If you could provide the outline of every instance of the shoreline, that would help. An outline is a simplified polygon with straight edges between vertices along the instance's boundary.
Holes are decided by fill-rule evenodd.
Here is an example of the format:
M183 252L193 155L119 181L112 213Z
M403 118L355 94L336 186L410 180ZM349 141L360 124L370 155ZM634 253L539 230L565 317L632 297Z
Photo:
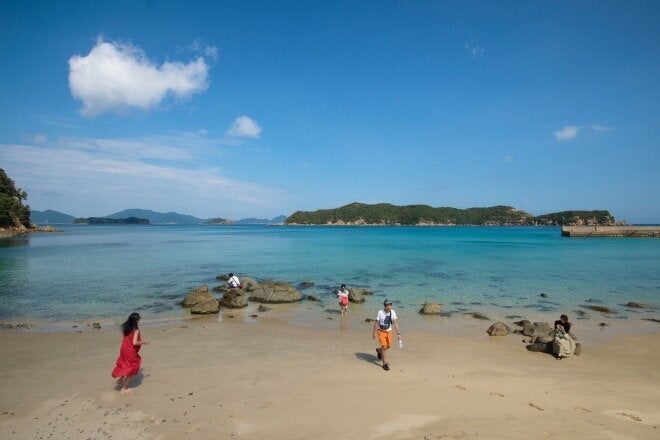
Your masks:
M293 326L276 316L256 323L207 317L160 326L146 320L142 327L143 338L151 342L140 351L143 358L141 375L134 379L134 391L124 395L115 390L110 373L122 339L117 327L79 333L43 333L0 330L0 369L0 437L8 439L55 438L126 438L163 440L185 438L285 438L300 439L481 438L504 439L552 438L602 439L621 438L655 439L660 418L658 402L660 343L657 332L645 335L618 335L596 345L583 344L583 354L560 361L547 354L527 352L518 334L504 337L434 334L410 330L402 320L404 348L394 347L390 353L391 371L383 371L377 361L370 332L357 327L325 329Z
M247 308L239 309L222 308L218 314L194 315L183 309L167 313L151 314L144 310L138 310L143 316L143 325L153 329L177 325L204 325L222 322L232 322L258 326L263 323L277 323L296 328L312 329L322 331L334 331L338 329L348 333L369 333L373 319L380 308L380 297L374 297L361 304L350 303L347 315L340 315L338 306L333 303L303 300L296 303L268 304L270 310L263 312L259 311L259 303L250 302ZM506 337L519 337L513 331L522 329L514 323L521 320L553 323L560 314L529 310L476 308L465 311L444 312L439 315L422 315L414 306L395 304L401 326L414 333L435 336L476 337L489 337L486 332L493 323L504 322L513 332ZM650 307L628 312L637 315L622 319L621 315L584 310L585 316L579 318L572 309L565 312L574 326L574 332L579 339L587 343L600 343L612 337L653 334L660 331L660 322L657 308ZM93 327L97 322L101 329L118 328L126 316L111 316L92 319L70 320L52 320L25 318L0 320L0 331L10 331L34 333L79 333L99 330Z

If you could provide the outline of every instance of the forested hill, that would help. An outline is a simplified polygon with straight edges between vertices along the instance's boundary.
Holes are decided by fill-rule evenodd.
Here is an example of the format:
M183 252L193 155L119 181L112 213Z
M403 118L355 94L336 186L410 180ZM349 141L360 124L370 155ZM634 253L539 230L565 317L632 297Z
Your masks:
M436 208L426 205L416 205L398 206L386 203L376 204L352 203L339 208L310 211L298 211L288 217L285 223L291 225L323 225L327 224L344 225L514 225L559 224L562 220L566 223L586 223L593 217L604 222L596 224L611 224L614 220L608 211L566 211L566 213L579 213L585 217L571 217L554 214L548 214L538 217L509 206L500 206L462 209L447 207L440 207ZM605 212L606 216L591 214Z

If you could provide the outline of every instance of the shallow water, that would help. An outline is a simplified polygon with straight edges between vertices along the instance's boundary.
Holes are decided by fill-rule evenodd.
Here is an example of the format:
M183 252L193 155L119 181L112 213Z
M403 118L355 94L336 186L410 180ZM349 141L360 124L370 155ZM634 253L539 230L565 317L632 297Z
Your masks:
M217 285L216 275L230 271L260 279L287 280L295 285L306 280L315 284L303 292L321 299L311 310L336 309L334 292L339 284L369 287L375 290L367 305L375 311L384 297L393 299L397 308L412 314L426 301L443 302L446 315L457 316L473 310L498 316L570 313L586 304L603 304L618 312L608 319L658 318L656 310L634 310L622 305L630 301L658 305L660 296L660 240L637 238L565 238L557 228L513 227L308 227L133 225L101 226L61 226L62 232L33 234L22 238L0 240L0 320L33 319L50 321L95 319L122 316L134 310L150 315L186 315L176 303L190 290L202 284Z

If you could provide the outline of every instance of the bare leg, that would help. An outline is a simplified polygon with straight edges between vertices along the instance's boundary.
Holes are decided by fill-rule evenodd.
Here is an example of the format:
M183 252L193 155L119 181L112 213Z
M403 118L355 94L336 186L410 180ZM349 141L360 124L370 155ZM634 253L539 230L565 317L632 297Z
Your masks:
M128 375L130 376L126 376L123 384L121 388L120 392L124 393L130 391L130 389L129 385L133 375Z

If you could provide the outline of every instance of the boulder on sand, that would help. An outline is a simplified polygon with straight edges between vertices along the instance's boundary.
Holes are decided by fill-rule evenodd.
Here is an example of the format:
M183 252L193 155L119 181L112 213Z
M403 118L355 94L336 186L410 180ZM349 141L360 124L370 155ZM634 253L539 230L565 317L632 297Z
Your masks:
M487 331L487 333L491 336L504 336L508 335L511 331L509 327L505 324L501 322L497 322L492 325L491 325Z
M191 314L215 314L219 312L219 304L218 300L214 299L209 299L211 300L206 300L198 303L192 306L190 310Z
M287 282L277 281L261 282L255 289L245 288L249 294L249 300L261 303L291 303L301 301L303 297L302 293L297 289Z

